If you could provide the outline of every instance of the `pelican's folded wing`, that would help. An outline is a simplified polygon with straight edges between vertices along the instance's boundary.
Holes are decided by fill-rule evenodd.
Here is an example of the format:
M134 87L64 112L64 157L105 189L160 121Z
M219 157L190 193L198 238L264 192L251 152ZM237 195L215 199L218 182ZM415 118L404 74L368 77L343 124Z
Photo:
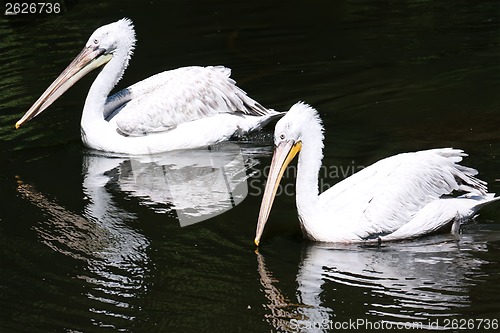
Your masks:
M329 189L320 196L320 202L325 210L335 211L337 216L345 223L362 239L378 235L388 234L400 228L411 220L415 214L428 204L455 191L461 191L482 196L486 195L486 183L474 177L478 172L474 169L462 166L458 164L466 154L461 150L445 148L401 154L384 159L364 169Z
M118 130L125 135L134 136L140 136L158 132L167 131L183 123L215 115L219 113L239 113L260 116L275 113L275 111L267 109L246 95L244 91L237 87L234 80L230 78L230 70L224 67L184 67L155 75L128 88L108 98L104 113L112 121L116 121Z

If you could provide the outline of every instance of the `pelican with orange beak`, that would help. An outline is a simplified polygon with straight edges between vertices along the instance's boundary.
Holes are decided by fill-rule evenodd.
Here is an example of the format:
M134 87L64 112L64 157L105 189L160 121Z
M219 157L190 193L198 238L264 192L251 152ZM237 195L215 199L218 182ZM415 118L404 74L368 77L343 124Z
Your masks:
M254 242L259 245L281 179L289 163L298 154L296 186L296 203L300 226L306 238L314 241L344 243L391 241L414 238L445 229L457 232L462 223L474 217L479 209L487 204L500 199L492 193L488 193L486 183L475 177L478 172L474 169L458 164L466 154L462 150L449 148L434 149L400 154L383 159L370 166L363 169L320 194L318 188L318 177L323 155L323 127L317 111L309 105L299 102L291 107L284 117L277 122L274 135L275 148L258 218L256 234ZM457 197L450 196L455 190L465 193Z

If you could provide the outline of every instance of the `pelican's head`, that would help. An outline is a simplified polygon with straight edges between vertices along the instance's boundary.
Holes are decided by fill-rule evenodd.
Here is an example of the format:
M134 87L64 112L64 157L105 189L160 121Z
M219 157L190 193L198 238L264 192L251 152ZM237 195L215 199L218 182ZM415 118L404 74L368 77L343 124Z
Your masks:
M120 77L127 65L135 45L135 34L132 22L129 19L125 18L116 22L100 27L91 35L84 48L70 64L54 81L39 98L19 121L15 125L17 129L24 123L35 117L43 111L80 79L92 70L104 65L110 61L115 56L120 56L123 63L123 68Z
M259 214L256 235L254 242L258 246L274 200L280 181L287 166L302 149L304 137L318 133L322 137L323 129L317 111L310 106L302 102L298 102L292 106L288 112L277 123L275 127L274 138L274 152L266 185ZM323 149L322 145L317 148Z

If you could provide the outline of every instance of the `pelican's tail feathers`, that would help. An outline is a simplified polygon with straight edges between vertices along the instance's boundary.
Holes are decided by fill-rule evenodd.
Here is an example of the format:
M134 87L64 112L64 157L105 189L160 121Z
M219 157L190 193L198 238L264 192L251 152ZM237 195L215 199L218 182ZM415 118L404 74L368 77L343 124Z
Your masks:
M410 221L388 235L380 237L382 241L392 241L415 238L427 234L439 231L445 228L451 228L456 231L460 225L475 217L481 208L490 203L500 200L500 196L495 197L495 193L487 193L480 195L468 193L456 198L442 198L432 201L415 214Z

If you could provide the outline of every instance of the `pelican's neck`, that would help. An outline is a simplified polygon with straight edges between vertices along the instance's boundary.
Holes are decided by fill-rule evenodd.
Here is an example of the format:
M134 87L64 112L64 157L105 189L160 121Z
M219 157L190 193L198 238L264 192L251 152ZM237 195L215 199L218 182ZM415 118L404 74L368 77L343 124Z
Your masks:
M104 108L108 95L121 78L125 70L128 65L128 61L130 57L132 46L118 48L113 55L112 59L107 63L98 75L91 86L88 93L83 110L81 122L82 134L84 141L94 137L102 137L104 129L108 127L108 123L105 119L103 114Z
M323 140L322 127L318 119L314 118L306 125L307 130L302 132L302 148L299 154L297 171L296 186L296 201L298 213L303 231L308 233L308 221L315 221L313 217L318 211L319 199L318 178L323 156L322 152L323 146Z

